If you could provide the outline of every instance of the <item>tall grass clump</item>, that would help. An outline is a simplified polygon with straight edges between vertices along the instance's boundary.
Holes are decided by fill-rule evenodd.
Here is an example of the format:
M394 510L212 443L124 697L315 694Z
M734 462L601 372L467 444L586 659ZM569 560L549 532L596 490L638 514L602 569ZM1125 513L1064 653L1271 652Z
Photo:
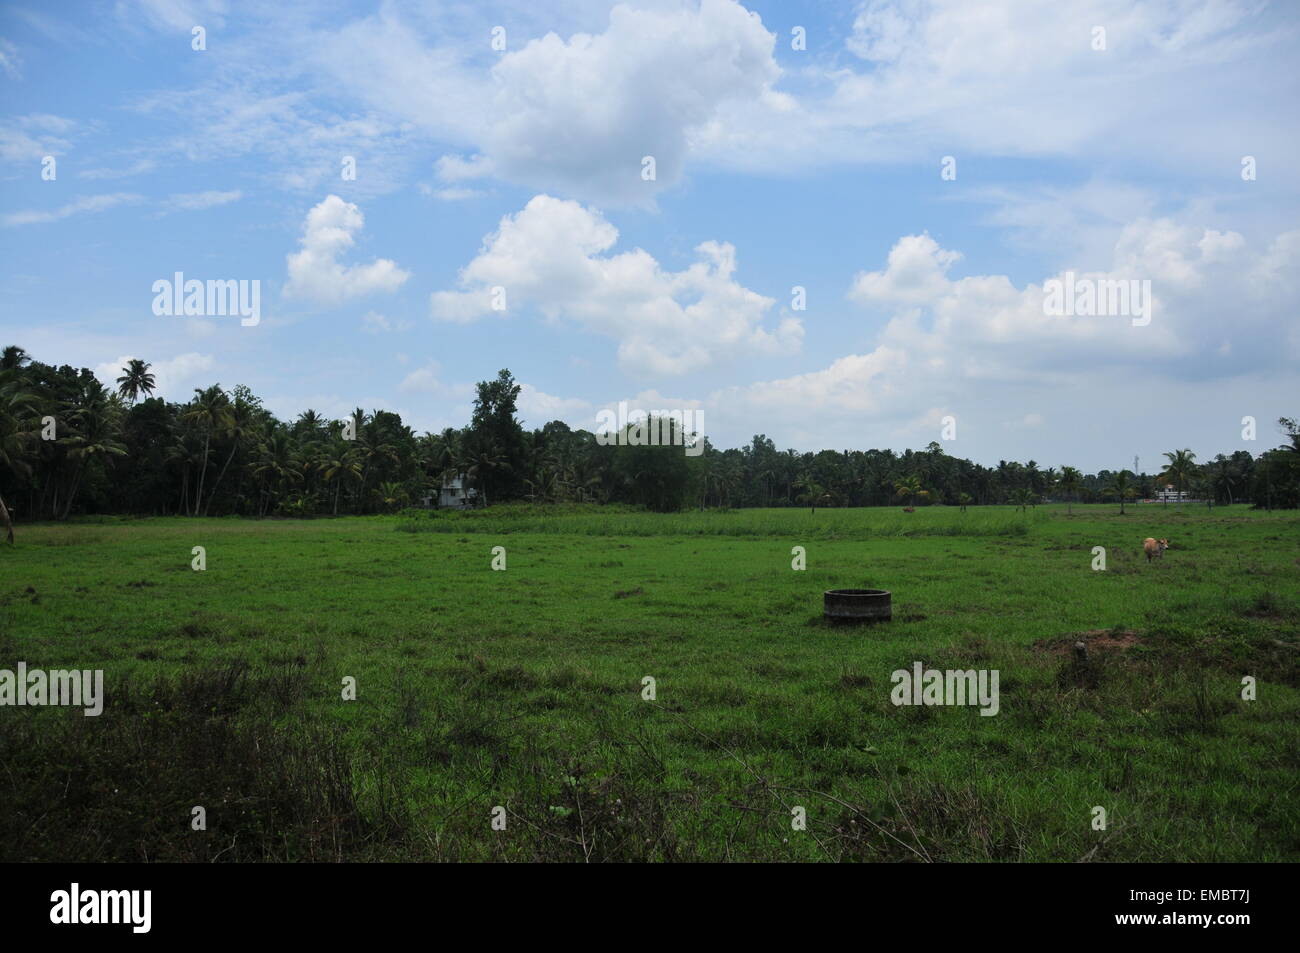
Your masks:
M364 810L357 800L352 759L343 743L341 728L303 718L301 702L306 685L286 688L286 683L308 678L302 669L255 675L244 662L234 662L147 684L118 683L105 692L111 703L99 717L86 717L77 709L25 710L0 721L0 862L76 861L80 862L319 861L368 859L372 849L401 835L407 821L390 810ZM205 829L195 830L193 808L205 808Z

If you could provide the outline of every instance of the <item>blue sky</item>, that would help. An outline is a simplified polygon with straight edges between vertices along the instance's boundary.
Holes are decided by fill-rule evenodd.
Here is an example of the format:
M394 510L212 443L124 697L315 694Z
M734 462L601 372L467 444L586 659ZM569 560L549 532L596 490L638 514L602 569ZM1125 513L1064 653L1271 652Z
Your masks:
M590 430L603 407L701 408L713 443L736 447L761 431L783 448L920 447L940 437L944 416L958 421L949 452L992 464L1002 457L1097 470L1189 445L1202 456L1275 445L1274 419L1299 413L1297 102L1300 7L1256 2L917 2L325 3L268 11L266 5L187 0L52 5L17 1L0 11L0 343L19 343L41 360L92 367L107 381L128 356L153 362L163 396L183 401L197 385L247 383L286 419L309 407L338 418L356 406L393 408L420 431L467 422L474 383L508 366L525 386L519 407L531 427L556 417ZM1046 316L1043 284L1066 273L1149 283L1155 304L1149 325L1115 315ZM154 315L152 284L181 271L187 278L260 281L262 320ZM1241 417L1259 420L1259 440L1242 441ZM486 306L494 287L506 289L505 312ZM793 287L806 288L806 310L793 308ZM341 175L345 155L356 158L355 180ZM643 156L655 157L655 179L642 177Z

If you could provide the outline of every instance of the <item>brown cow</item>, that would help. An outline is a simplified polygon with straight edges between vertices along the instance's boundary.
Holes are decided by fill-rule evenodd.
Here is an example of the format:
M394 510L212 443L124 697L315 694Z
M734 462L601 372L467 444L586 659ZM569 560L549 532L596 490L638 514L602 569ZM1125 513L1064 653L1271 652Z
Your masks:
M1162 558L1163 553L1168 547L1168 539L1161 539L1147 538L1142 545L1149 563L1154 558Z

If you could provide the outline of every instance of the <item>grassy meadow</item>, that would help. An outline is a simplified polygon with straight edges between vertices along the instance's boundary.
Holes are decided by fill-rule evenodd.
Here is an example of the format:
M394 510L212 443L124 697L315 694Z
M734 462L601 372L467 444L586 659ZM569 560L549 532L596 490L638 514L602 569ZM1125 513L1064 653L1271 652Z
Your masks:
M1033 508L746 510L662 515L608 507L495 507L483 511L309 520L107 519L18 526L16 547L0 546L0 667L104 669L108 696L99 718L60 708L0 708L0 860L266 860L1275 861L1300 859L1300 513L1142 505ZM918 661L937 669L999 669L1000 714L983 718L975 707L894 707L890 673ZM820 616L825 588L879 587L893 591L893 622L867 629L827 625ZM1163 560L1147 564L1140 545L1147 535L1171 539ZM806 547L807 570L792 570L792 546ZM1257 678L1257 700L1241 699L1244 675ZM191 830L193 806L205 806L207 830ZM1107 571L1093 571L1093 546L1106 547ZM206 571L191 569L192 547L206 548ZM1092 829L1094 805L1107 809L1107 830ZM506 571L490 569L495 546L505 547ZM1091 645L1086 665L1072 657L1076 639ZM344 677L356 678L356 701L341 698ZM807 830L792 830L794 808L806 809ZM644 677L655 678L655 701L642 699ZM492 829L494 807L504 807L505 830Z

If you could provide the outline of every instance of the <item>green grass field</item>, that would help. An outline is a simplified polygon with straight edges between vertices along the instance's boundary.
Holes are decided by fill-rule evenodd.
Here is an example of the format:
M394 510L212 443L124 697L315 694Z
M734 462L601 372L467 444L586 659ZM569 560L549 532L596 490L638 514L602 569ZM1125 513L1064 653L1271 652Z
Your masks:
M293 521L114 519L19 527L16 547L0 546L0 667L105 669L108 701L98 719L65 709L0 707L0 860L390 859L497 860L1275 861L1300 859L1300 513L1110 506L970 509L762 510L662 515L591 507ZM975 707L894 707L890 673L918 661L937 669L998 669L1001 712L983 718ZM866 629L826 625L820 616L823 589L872 586L893 591L893 623ZM1170 538L1165 559L1148 564L1140 550L1144 536ZM806 547L807 570L792 571L792 546ZM1078 638L1092 645L1083 667L1069 649ZM1107 571L1092 571L1093 546L1106 547ZM207 830L190 829L194 805L206 807ZM192 547L206 547L207 570L192 571ZM494 546L506 548L507 570L490 569ZM1257 679L1257 700L1241 699L1246 675ZM356 678L357 700L341 699L344 677ZM1106 808L1107 829L1093 830L1093 807ZM791 829L796 807L806 810L807 830ZM642 699L644 677L655 678L656 700ZM492 828L495 806L505 807L505 831Z

